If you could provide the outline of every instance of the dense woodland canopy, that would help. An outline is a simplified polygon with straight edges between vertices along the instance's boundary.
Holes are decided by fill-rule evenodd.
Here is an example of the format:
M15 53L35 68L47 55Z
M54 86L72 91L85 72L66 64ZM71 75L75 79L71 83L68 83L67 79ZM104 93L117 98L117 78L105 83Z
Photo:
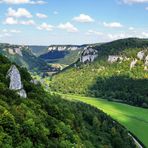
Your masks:
M0 148L9 148L13 147L18 148L30 148L35 147L37 148L52 147L69 148L74 147L81 148L105 147L112 148L110 147L119 148L134 148L135 146L132 140L128 135L126 130L108 116L101 111L88 105L82 103L76 102L69 102L65 100L60 98L60 96L47 94L39 84L37 85L30 83L31 77L29 73L23 68L19 68L22 77L22 81L24 85L24 89L26 90L28 97L27 99L20 98L16 92L8 89L9 85L9 81L6 77L6 73L12 64L8 60L2 56L0 56Z
M139 60L134 68L130 71L130 64L133 59L137 58L137 52L147 49L148 45L148 40L144 39L131 38L129 39L125 39L119 40L112 42L94 46L95 49L98 50L98 57L95 62L91 63L87 63L83 64L78 62L76 63L77 67L70 67L58 74L53 77L49 87L53 91L58 91L64 93L68 93L79 94L87 96L99 97L110 100L114 101L118 101L130 104L135 106L148 107L148 71L144 71L144 61ZM109 55L118 55L123 57L127 57L129 60L121 62L117 61L116 63L111 64L107 61Z

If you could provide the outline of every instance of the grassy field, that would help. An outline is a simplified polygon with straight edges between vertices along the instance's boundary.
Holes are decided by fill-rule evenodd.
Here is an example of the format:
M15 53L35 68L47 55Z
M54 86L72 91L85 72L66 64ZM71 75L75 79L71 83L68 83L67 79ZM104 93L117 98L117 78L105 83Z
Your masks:
M64 97L65 98L69 100L74 100L81 101L83 102L91 105L94 106L99 109L102 110L109 115L114 119L124 126L138 138L147 148L148 146L148 109L138 108L140 107L135 107L120 103L112 102L106 100L95 98L78 96L74 95L63 95Z

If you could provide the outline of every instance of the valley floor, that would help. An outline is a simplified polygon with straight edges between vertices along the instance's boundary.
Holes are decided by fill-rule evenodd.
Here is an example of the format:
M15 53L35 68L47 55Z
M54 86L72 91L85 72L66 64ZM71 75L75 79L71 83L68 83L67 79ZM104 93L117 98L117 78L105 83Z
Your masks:
M85 103L89 104L101 110L102 110L109 115L114 119L124 126L132 133L147 147L148 147L148 139L147 141L148 133L148 109L145 109L128 105L120 103L112 102L105 100L96 98L88 97L77 96L77 95L62 94L63 97L69 100L74 101L81 101Z

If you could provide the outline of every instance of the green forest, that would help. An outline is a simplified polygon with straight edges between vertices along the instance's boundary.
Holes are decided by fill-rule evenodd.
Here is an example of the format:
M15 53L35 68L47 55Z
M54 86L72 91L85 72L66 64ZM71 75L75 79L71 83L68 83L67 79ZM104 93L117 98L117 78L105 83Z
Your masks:
M130 70L130 64L136 57L138 52L144 50L148 52L147 48L148 44L148 40L132 38L133 39L127 39L119 40L93 47L98 51L98 58L94 62L82 64L83 63L77 62L75 65L77 66L72 66L64 70L60 73L54 76L53 77L50 83L50 88L52 91L56 91L64 93L80 94L82 95L96 97L100 97L111 101L115 101L127 103L131 105L143 107L148 108L148 72L144 70L144 60L138 60L135 67ZM121 62L117 61L117 62L111 64L107 61L109 55L118 55L129 59Z
M26 99L20 98L15 91L9 90L9 81L6 76L8 70L12 64L10 61L2 56L0 56L0 121L0 147L3 148L31 148L35 147L37 148L52 147L69 148L73 147L82 148L100 147L115 148L132 148L136 147L132 139L128 135L128 131L125 129L110 117L106 115L101 111L89 105L83 103L75 102L70 102L63 99L58 95L51 94L45 92L40 84L36 85L30 83L31 77L25 68L18 67L21 74L23 84L25 89L27 93L28 98Z

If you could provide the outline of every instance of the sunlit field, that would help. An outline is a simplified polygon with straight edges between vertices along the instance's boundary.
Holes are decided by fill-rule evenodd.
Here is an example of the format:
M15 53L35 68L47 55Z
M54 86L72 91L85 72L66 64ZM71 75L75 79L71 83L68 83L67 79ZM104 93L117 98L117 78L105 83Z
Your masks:
M148 142L147 138L148 136L148 110L143 108L135 107L124 104L118 103L96 98L89 97L85 97L73 95L62 95L67 99L72 100L81 101L88 104L92 105L102 110L109 115L114 119L124 126L131 132L136 136L137 136L140 141L147 147L148 147Z

